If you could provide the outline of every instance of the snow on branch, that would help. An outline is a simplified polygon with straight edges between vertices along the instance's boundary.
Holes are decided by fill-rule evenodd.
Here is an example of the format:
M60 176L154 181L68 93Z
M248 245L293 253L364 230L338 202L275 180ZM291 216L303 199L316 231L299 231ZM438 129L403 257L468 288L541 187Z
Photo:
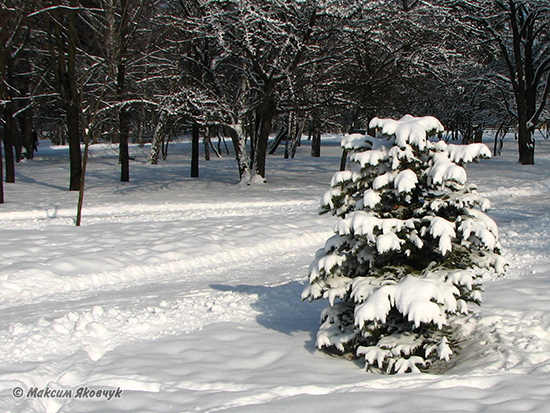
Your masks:
M369 127L380 131L384 135L394 135L396 139L396 144L401 147L404 147L408 144L417 146L422 152L427 144L427 137L444 131L444 128L436 118L428 116L418 118L410 115L406 115L399 120L374 118L369 124Z

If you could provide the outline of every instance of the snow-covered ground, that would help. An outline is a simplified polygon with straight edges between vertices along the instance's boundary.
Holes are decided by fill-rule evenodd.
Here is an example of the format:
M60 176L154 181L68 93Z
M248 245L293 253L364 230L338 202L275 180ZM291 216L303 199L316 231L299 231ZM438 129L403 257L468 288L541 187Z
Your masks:
M68 192L68 148L48 146L43 141L35 160L17 164L16 184L5 184L5 202L0 208L0 411L13 412L313 412L550 412L550 402L550 141L538 140L535 166L518 166L515 141L505 141L503 156L468 166L469 178L494 205L490 215L499 225L501 242L510 267L505 277L485 280L484 303L472 317L471 334L450 369L440 374L377 375L365 372L357 362L332 357L313 349L323 302L304 303L299 300L314 253L332 233L335 217L317 215L318 204L340 162L339 140L326 138L321 159L310 158L307 141L294 160L284 160L280 153L268 159L268 185L238 186L235 160L230 156L201 163L201 179L189 179L189 143L172 144L167 161L155 166L146 164L148 149L132 146L131 183L119 183L116 147L93 145L87 177L82 227L74 227L78 194Z

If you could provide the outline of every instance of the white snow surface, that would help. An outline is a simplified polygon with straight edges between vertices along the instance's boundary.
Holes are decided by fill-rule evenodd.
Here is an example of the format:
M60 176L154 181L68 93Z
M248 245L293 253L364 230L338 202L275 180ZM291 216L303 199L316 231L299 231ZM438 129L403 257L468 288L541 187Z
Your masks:
M535 166L518 166L516 144L512 137L505 141L503 155L467 166L468 178L493 205L489 215L498 225L500 243L510 266L504 277L485 276L482 307L470 306L474 313L463 329L463 349L450 360L451 368L436 374L399 374L390 376L364 372L362 362L332 357L313 348L325 300L310 303L299 300L315 253L333 233L336 217L316 215L318 204L341 160L340 138L324 137L322 158L310 158L307 140L293 161L276 154L268 159L268 184L239 186L233 154L201 163L201 178L189 179L189 142L172 144L167 161L155 166L146 164L149 147L131 146L131 183L120 183L116 148L106 145L92 145L81 228L74 226L77 194L68 191L68 149L41 143L36 159L16 165L16 184L4 184L6 202L0 208L0 412L314 412L547 412L550 400L550 142L538 140ZM100 390L122 390L118 397L77 398L77 389L86 388ZM31 389L72 390L72 397L28 397Z

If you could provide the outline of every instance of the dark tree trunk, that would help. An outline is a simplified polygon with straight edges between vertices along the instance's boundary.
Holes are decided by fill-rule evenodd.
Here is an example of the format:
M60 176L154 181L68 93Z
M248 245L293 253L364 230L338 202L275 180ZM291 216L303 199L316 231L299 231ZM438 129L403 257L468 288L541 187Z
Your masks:
M126 107L121 107L119 114L119 159L121 166L121 182L130 182L129 165L129 149L128 145L129 135L129 120L128 111Z
M199 147L200 143L199 138L199 127L197 124L193 124L192 131L192 145L191 168L191 177L199 177Z
M207 134L203 139L204 149L204 155L205 161L209 161L211 160L210 155L210 144L211 146L210 138Z
M519 122L518 137L519 163L523 165L534 165L535 143L532 131L530 131L524 122Z
M25 150L24 156L28 159L33 159L35 150L36 136L33 129L33 117L34 115L32 107L24 112L22 116L20 124L21 126L21 140Z
M67 117L68 139L70 159L70 191L76 191L80 190L82 171L81 137L80 122L80 108L75 104L70 104L66 110Z
M12 115L12 105L10 101L4 107L4 118L5 122L4 129L4 144L5 166L6 170L5 181L8 183L15 183L15 161L13 144L17 139L17 135L18 131Z
M3 167L2 163L3 163L2 159L2 155L1 151L2 147L2 137L0 137L0 204L3 204L4 202L4 198L3 179Z
M321 153L321 123L318 114L314 112L312 127L312 132L311 157L320 157Z
M543 15L540 9L527 7L525 2L509 0L508 5L509 26L512 36L511 50L503 40L499 38L499 45L502 56L508 68L510 80L514 93L517 110L519 164L530 165L534 164L535 143L533 135L534 128L542 112L550 92L550 76L546 75L550 61L544 51L537 47L541 44L539 36L547 30L547 22L537 22ZM543 76L548 76L545 83ZM542 92L539 99L538 92Z
M314 157L320 157L321 155L321 135L320 131L315 130L312 136L311 151L311 156Z
M76 27L79 2L75 0L70 0L71 9L67 13L66 20L64 16L65 10L61 8L54 8L46 16L47 32L50 54L54 68L54 72L66 114L70 162L70 177L69 190L74 191L80 191L82 171L81 136L81 119L80 96L76 75L77 53L77 45L79 41Z
M271 130L273 114L265 114L261 119L259 132L257 141L257 145L255 149L254 166L254 172L260 176L265 179L266 162L268 141Z
M347 149L343 149L341 157L340 165L340 169L338 170L342 171L346 170L346 166L347 160L348 151Z
M3 105L4 129L3 141L4 143L5 165L5 182L10 183L15 182L15 168L14 143L18 141L18 130L13 115L14 109L12 99L13 92L8 85L12 84L13 70L13 60L10 54L10 50L0 50L0 68L2 76L0 78L0 97L7 102Z
M253 173L258 175L265 180L265 174L266 160L268 149L268 142L272 127L272 122L276 109L276 103L272 94L276 84L272 80L268 80L264 87L264 99L258 109L256 114L257 132L254 149L252 151Z
M127 0L120 0L120 14L121 18L118 30L120 42L118 53L119 53L119 59L117 70L117 93L121 106L119 112L119 159L121 167L121 182L129 182L130 178L129 169L129 153L128 146L130 122L129 121L129 112L130 108L124 104L125 98L126 65L127 55L127 49L129 36L128 23L128 7Z
M117 92L119 100L122 103L119 112L119 160L121 167L121 182L129 182L130 178L129 171L129 151L128 147L129 133L129 108L123 103L124 99L125 69L125 63L119 63L117 73Z

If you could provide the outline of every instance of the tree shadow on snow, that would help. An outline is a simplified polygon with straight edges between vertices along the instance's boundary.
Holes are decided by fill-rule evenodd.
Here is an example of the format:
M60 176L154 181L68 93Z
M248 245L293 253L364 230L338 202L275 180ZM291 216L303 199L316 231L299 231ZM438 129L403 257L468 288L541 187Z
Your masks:
M310 338L304 343L304 347L311 352L315 352L315 339L319 324L320 313L327 305L325 301L301 302L301 294L305 284L295 281L284 284L275 286L249 285L235 285L211 284L210 287L219 291L227 291L258 296L258 300L250 306L260 314L255 318L259 324L269 329L277 331L287 335L302 331L309 332Z

